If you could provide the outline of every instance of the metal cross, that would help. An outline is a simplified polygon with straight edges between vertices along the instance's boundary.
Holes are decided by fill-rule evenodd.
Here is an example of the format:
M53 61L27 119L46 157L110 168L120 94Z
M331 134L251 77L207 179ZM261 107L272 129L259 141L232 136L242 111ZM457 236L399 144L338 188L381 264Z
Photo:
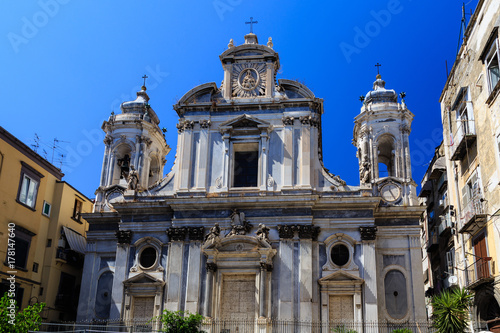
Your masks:
M250 17L250 22L245 22L245 24L250 24L250 33L253 33L253 24L257 24L258 23L257 21L253 21L253 17Z
M144 79L144 83L143 86L147 85L146 84L146 79L149 77L146 75L145 74L142 78Z
M379 67L382 66L382 65L377 62L377 64L375 65L377 68L377 74L379 74Z

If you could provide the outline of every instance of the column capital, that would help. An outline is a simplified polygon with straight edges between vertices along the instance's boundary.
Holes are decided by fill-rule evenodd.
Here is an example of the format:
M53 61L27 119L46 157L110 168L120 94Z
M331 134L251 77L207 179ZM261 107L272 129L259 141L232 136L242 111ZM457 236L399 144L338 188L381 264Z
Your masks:
M361 236L361 240L365 241L368 240L375 240L376 238L377 227L375 226L360 226L359 229Z
M217 264L212 262L208 262L210 263L206 263L206 270L210 272L216 272L218 267L217 268Z
M132 231L130 230L119 230L115 232L115 235L117 239L118 244L130 244L132 239Z
M188 228L186 227L173 227L168 229L167 228L166 232L169 237L171 241L184 241L186 237L187 231L188 233Z

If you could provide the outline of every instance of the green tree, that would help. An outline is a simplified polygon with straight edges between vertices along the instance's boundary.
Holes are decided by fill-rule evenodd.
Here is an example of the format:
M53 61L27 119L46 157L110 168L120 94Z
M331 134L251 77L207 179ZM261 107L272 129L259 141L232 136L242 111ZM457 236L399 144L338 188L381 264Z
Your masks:
M434 325L440 333L459 333L464 331L468 324L469 314L469 310L473 297L468 290L456 288L451 291L450 290L446 290L439 294L433 297L432 301Z
M188 312L180 311L172 311L164 310L162 314L152 320L158 319L162 324L161 331L168 333L204 333L200 329L201 323L204 317L199 314L192 314Z
M46 303L37 303L29 306L20 311L14 299L10 298L8 293L5 293L0 300L0 333L26 333L29 331L37 331L42 321L40 314Z
M401 329L396 329L391 332L392 333L413 333L413 331L407 328L403 328Z

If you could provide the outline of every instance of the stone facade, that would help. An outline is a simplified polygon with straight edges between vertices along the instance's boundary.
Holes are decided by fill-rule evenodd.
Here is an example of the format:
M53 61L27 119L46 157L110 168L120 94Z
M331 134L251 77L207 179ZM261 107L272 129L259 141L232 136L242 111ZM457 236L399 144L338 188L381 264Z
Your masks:
M456 213L456 229L459 235L456 239L454 265L458 270L458 283L472 290L475 296L472 317L475 328L484 329L489 325L490 330L500 331L500 322L494 318L500 317L500 298L498 262L500 247L498 210L500 206L500 130L499 69L500 53L499 49L500 5L499 1L479 1L477 7L468 24L461 47L440 98L443 127L444 149L448 183L447 196Z
M411 177L408 137L413 115L391 90L386 90L384 81L379 76L355 120L355 141L362 169L361 186L350 186L323 167L321 138L323 103L307 87L295 81L275 78L280 66L279 57L271 45L259 45L255 34L248 34L243 45L229 44L229 49L220 55L224 77L221 87L212 82L195 87L184 95L174 107L179 117L177 154L172 171L164 177L150 179L151 153L161 161L168 150L159 130L157 118L147 103L146 88L139 92L137 101L122 104L122 114L112 116L103 126L110 140L106 148L101 183L94 213L85 216L90 223L84 278L87 288L81 291L79 320L118 318L128 319L159 314L163 310L188 310L212 318L274 318L310 321L326 321L340 318L357 321L411 321L425 318L418 220L422 210L416 203L414 182ZM126 150L139 174L137 187L129 186L118 177L116 162ZM107 300L96 297L101 282L111 291ZM378 162L391 169L388 174L380 174ZM145 302L149 302L146 313L136 306Z

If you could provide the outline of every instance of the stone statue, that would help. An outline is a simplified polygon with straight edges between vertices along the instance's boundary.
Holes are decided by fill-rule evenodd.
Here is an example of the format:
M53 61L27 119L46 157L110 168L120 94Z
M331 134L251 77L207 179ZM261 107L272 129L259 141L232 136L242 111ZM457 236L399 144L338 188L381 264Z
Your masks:
M205 243L209 243L212 244L218 240L220 236L220 228L218 223L215 223L213 227L211 228L209 232L205 237Z
M233 39L230 39L228 46L228 49L234 47L234 44Z
M269 228L265 226L265 224L260 223L256 233L257 238L262 241L267 241L265 242L269 243Z
M252 75L249 69L246 73L245 77L243 78L242 87L248 89L252 89L254 88L256 84L256 80L255 79Z
M120 179L122 179L127 178L129 171L130 162L130 158L128 154L125 154L123 158L117 160L117 163L121 170Z
M365 158L364 161L361 166L360 169L360 179L362 183L366 183L370 181L370 169L371 165Z
M128 185L127 190L134 190L134 191L138 189L139 178L137 170L135 170L135 168L132 164L130 167L130 171L128 175Z
M272 37L269 37L268 39L267 46L270 48L274 47L273 46Z
M231 231L225 236L227 237L235 235L244 235L248 232L249 232L251 228L251 224L245 219L245 215L243 212L239 212L238 209L233 209L233 211L231 215L231 224L232 228Z

